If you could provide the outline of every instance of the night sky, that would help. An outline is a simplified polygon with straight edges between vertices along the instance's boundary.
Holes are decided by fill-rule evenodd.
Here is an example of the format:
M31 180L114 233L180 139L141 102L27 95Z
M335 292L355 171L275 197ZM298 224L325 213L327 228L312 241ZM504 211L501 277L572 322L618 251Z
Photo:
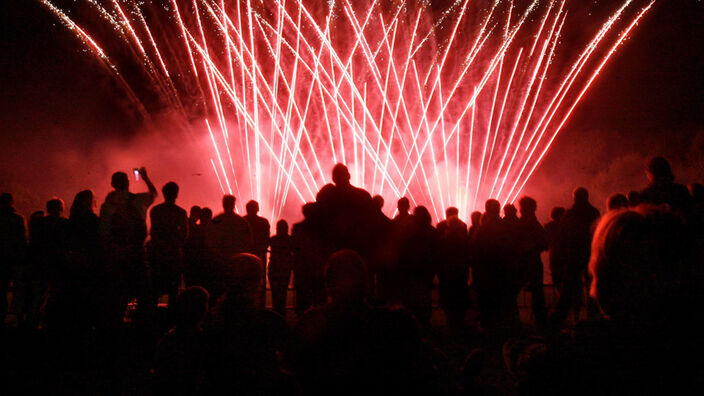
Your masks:
M649 157L662 153L671 160L679 180L685 183L704 180L704 3L694 0L659 0L601 74L555 142L551 150L525 191L536 196L543 216L552 204L569 204L570 192L577 184L592 189L596 207L602 207L607 194L617 191L623 192L645 186L644 166ZM109 144L120 150L139 132L140 124L124 107L119 96L108 94L115 91L114 83L59 23L34 0L2 0L0 7L0 93L0 128L2 135L0 154L0 190L15 193L19 209L24 212L41 207L45 200L56 193L69 201L79 189L91 187L102 197L107 190L109 181L98 181L88 175L104 177L113 163L100 163L102 150ZM154 159L146 158L141 164L149 166ZM159 185L166 175L159 175ZM573 7L583 2L572 1Z

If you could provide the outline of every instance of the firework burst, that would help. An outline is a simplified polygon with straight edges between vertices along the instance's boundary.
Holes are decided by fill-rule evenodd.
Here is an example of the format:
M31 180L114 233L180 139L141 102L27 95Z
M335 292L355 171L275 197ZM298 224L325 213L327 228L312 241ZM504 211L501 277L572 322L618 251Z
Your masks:
M167 108L180 115L184 127L211 140L213 179L223 192L258 200L269 218L278 219L286 209L314 199L317 190L327 181L333 164L341 161L350 167L354 183L392 200L406 195L416 204L427 204L437 219L450 204L459 208L463 216L491 197L507 203L516 199L595 78L654 2L624 1L596 26L588 38L563 42L569 22L569 1L454 1L439 11L431 2L369 1L362 5L346 0L325 2L294 0L163 0L150 2L127 0L86 0L70 13L56 1L40 0L116 78L143 117ZM120 67L138 65L139 76L129 80ZM145 105L145 96L156 97L159 106Z

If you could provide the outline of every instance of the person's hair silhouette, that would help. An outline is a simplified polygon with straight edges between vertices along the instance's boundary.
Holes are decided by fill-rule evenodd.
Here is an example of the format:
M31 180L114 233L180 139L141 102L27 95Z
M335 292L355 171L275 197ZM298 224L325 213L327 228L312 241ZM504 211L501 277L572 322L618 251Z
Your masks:
M404 197L403 197L398 200L397 205L398 212L401 214L406 214L409 212L410 208L410 202L408 198Z
M229 194L225 194L222 199L222 203L223 209L225 213L233 213L234 211L236 199L235 196Z
M115 172L112 176L111 181L111 185L115 190L120 191L125 191L129 189L129 180L127 174L123 172Z
M332 180L336 186L345 186L350 184L350 179L351 177L348 168L343 163L338 163L333 167L332 174Z
M259 206L258 202L254 200L249 200L251 201L248 201L245 208L248 215L252 216L256 215L259 211Z
M173 182L168 182L163 186L162 191L165 201L171 203L175 203L178 196L179 191L179 187L177 183Z

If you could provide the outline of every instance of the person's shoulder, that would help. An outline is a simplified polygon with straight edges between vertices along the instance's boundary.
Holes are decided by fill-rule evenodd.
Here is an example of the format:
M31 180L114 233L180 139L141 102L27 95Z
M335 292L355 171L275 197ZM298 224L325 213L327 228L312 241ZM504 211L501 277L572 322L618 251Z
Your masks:
M687 198L691 198L691 196L688 189L685 185L677 183L674 183L673 188L674 191L678 194L683 197L684 197L686 194Z
M354 191L361 197L366 199L367 197L370 201L372 199L371 195L368 191L363 188L359 187L354 187Z
M328 183L321 188L316 195L316 201L320 201L323 200L323 201L328 198L333 194L335 193L337 188L334 184L330 183Z
M246 217L235 214L234 218L232 219L240 225L250 227L250 223L247 219Z
M152 212L150 213L157 213L163 211L168 210L168 204L164 202L162 202L152 207L150 211Z
M180 217L184 217L182 216L188 217L188 213L185 209L178 205L173 205L173 209L176 214Z
M326 325L328 316L324 307L312 307L307 310L300 318L293 329L298 335L306 338L310 337L313 338L319 334L321 330Z
M16 212L11 212L9 218L10 216L11 221L24 224L25 219L24 218L22 215Z
M157 195L151 192L142 192L140 193L130 193L130 195L133 199L140 200L154 200L156 196Z
M257 310L256 317L264 324L270 327L277 328L286 329L289 327L284 317L277 313L273 311L265 309Z

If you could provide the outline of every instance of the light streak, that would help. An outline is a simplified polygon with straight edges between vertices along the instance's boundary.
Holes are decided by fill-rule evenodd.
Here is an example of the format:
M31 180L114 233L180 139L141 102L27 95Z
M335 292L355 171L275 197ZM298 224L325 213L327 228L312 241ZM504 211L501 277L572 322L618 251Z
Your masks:
M223 192L237 192L241 202L256 198L264 214L274 221L305 201L314 200L316 191L329 179L329 171L337 161L348 163L355 181L373 194L382 194L388 203L407 194L414 204L428 204L430 212L439 218L447 205L456 206L466 216L487 198L513 201L520 194L602 69L656 0L624 0L605 21L569 22L567 0L534 1L522 8L512 2L457 0L438 13L425 6L426 2L400 2L391 9L384 9L383 2L355 2L344 0L320 8L314 0L172 0L163 3L167 13L148 2L133 0L87 0L88 13L74 13L56 7L51 0L39 0L83 45L119 83L127 97L145 119L163 109L150 105L136 92L150 91L182 117L182 128L209 140L212 151L205 157L214 171L213 185ZM564 44L560 40L564 32L587 25L601 26L588 42ZM113 35L75 18L89 18L92 13ZM132 88L143 80L121 70L140 70L152 86ZM572 66L564 71L550 65L555 61L569 60ZM116 46L127 50L114 55Z

